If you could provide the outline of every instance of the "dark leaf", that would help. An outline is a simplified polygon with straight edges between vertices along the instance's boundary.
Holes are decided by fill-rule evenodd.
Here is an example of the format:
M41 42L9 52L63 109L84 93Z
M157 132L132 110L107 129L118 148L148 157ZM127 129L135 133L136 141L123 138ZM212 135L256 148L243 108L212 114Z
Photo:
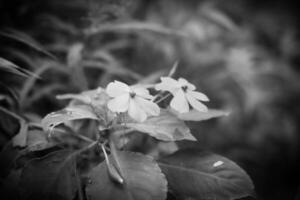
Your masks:
M47 61L45 60L34 72L34 74L37 76L33 77L33 76L27 79L22 88L20 94L20 103L22 106L27 103L28 95L35 85L37 80L37 77L41 76L47 72L51 70L54 70L60 73L66 73L67 71L62 66L62 65L57 62ZM56 83L57 84L53 84L52 88L58 85L60 85L60 88L64 87L60 84ZM46 86L42 89L45 90L45 88L48 88L52 86ZM40 95L41 91L39 91L38 94L34 94L36 95Z
M0 70L3 70L20 76L27 77L32 76L36 77L37 76L33 73L29 71L18 66L10 61L5 59L1 57L0 58Z
M204 6L202 10L202 17L207 19L207 20L220 26L226 28L231 31L236 31L237 29L236 23L235 25L232 19L231 19L219 10L216 9L211 6Z
M18 186L21 174L21 169L17 169L19 170L11 170L7 177L5 179L1 180L1 185L0 190L1 198L6 199L12 200L16 199L20 199L20 192L21 192Z
M86 60L82 62L83 66L88 68L92 68L96 69L105 70L107 73L116 75L127 76L131 77L137 80L141 80L143 78L142 75L139 74L134 71L129 69L125 67L120 63L111 55L105 51L97 51L99 52L95 53L94 57L98 60L100 59L105 61L106 62L92 60Z
M194 149L183 149L185 150L180 150L171 155L164 158L159 161L159 165L166 176L169 183L170 189L172 191L177 195L185 199L205 199L228 200L233 200L252 195L254 190L253 184L246 172L233 162L226 158L212 153Z
M0 177L1 179L6 177L9 173L15 166L16 162L17 159L20 154L20 151L16 148L14 148L11 142L8 142L3 148L0 153Z
M0 96L0 101L2 101L6 100L7 102L11 102L10 105L13 105L18 106L19 104L19 99L17 91L15 91L15 89L5 84L0 83L0 87L2 90Z
M33 38L26 34L22 32L15 30L10 30L6 32L1 31L0 34L0 36L6 37L11 39L22 43L28 46L37 51L54 59L56 59L54 55L53 55L47 51L36 41Z
M75 26L75 25L66 21L62 19L57 16L50 14L46 14L46 13L39 17L41 17L43 21L49 25L49 27L52 27L67 34L76 35L77 35L81 32L78 32L78 30Z
M24 199L62 200L72 200L75 196L77 190L76 185L76 178L75 157L72 153L72 151L66 150L63 150L51 153L44 157L35 159L30 161L24 168L21 177L20 185L21 187Z
M87 186L86 191L88 196L92 200L115 200L119 199L126 200L163 200L166 198L167 188L167 184L166 180L159 167L150 157L141 154L130 152L123 152L118 152L118 161L120 165L122 177L123 177L125 182L122 184L115 181L109 176L107 166L104 162L99 165L92 170L90 174L91 182L92 183Z
M142 122L137 122L129 121L123 124L128 127L144 133L146 133L153 137L160 140L167 141L188 140L196 140L192 134L191 134L190 130L182 120L178 119L175 115L168 111L163 109L162 108L159 116L157 116L149 117L146 121Z
M4 100L8 97L5 95L1 95L0 93L0 101Z

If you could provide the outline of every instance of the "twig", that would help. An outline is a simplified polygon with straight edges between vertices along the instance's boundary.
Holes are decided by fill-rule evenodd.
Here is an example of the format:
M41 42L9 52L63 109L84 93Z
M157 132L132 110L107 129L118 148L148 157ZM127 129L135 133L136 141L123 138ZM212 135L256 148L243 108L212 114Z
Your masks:
M85 147L75 152L74 155L77 155L87 150L88 150L96 145L97 145L98 141L94 141Z
M92 143L93 142L95 141L91 139L90 138L83 135L74 133L72 131L72 135L86 142Z
M124 173L122 172L121 165L120 165L117 153L117 150L115 145L112 139L112 136L110 136L109 141L109 145L111 150L111 154L113 158L116 163L116 168L119 173L122 176L120 177L124 177Z
M109 174L113 180L118 182L118 183L122 184L124 183L124 179L123 178L113 164L110 163L107 153L106 154L105 144L101 144L101 146L105 159L106 164L108 171Z
M170 96L171 96L171 93L169 93L160 99L156 101L153 102L157 104L161 102Z

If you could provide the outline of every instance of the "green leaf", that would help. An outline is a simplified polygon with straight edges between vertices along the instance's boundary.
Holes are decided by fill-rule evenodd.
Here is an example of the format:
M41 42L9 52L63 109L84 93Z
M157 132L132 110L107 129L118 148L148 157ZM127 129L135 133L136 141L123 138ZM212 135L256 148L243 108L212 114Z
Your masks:
M6 37L24 44L41 53L50 57L54 59L56 59L56 57L52 54L45 50L44 49L39 43L30 36L27 34L23 32L11 29L5 32L1 31L0 32L0 36Z
M72 151L66 150L62 150L55 152L51 153L44 157L32 160L24 167L21 177L20 184L21 188L23 192L22 196L26 199L61 200L72 200L75 196L77 190L76 185L76 179L75 156L72 155Z
M0 107L0 110L10 116L18 120L19 124L19 130L17 134L12 138L12 146L14 147L18 146L19 147L25 147L26 145L27 136L28 128L28 123L20 116L13 112L6 109L2 107Z
M97 116L103 120L104 120L104 123L109 124L116 116L116 114L110 111L107 107L107 103L110 98L107 94L103 88L99 87L97 89L89 90L83 92L78 94L66 94L55 96L58 97L56 98L61 100L66 99L70 99L74 100L69 104L76 105L80 105L84 104L89 105L93 108L94 114L95 112Z
M13 147L26 147L25 150L25 152L36 151L43 150L54 146L55 144L52 142L48 141L46 133L40 130L34 130L36 129L30 130L29 131L28 125L25 121L21 121L20 123L20 127L21 126L18 134L12 139L12 143Z
M68 67L77 67L80 63L82 59L82 52L84 48L84 45L81 43L76 43L74 44L69 48L67 58L67 63Z
M55 144L54 142L48 141L46 133L42 131L38 130L29 130L27 136L26 151L29 152L34 151L38 151L50 148L54 146Z
M82 63L83 66L87 68L91 68L103 70L108 73L111 74L122 76L128 76L133 78L137 80L139 80L143 79L143 76L136 72L125 67L120 63L109 53L105 51L99 50L101 51L95 51L97 52L93 55L91 56L95 58L95 60L84 60ZM104 60L102 61L97 61L99 60Z
M1 91L2 89L0 96L0 101L7 101L11 106L14 105L19 105L19 96L15 90L14 88L9 86L4 83L1 83L0 81L0 88L2 88Z
M6 71L20 76L27 77L32 76L34 77L38 77L35 74L29 71L18 66L12 62L1 57L0 58L0 70Z
M124 125L135 130L145 133L149 134L149 135L154 137L159 140L168 141L188 140L192 140L194 141L196 140L192 134L191 134L190 130L182 120L178 119L175 115L168 111L163 109L162 108L159 116L157 116L149 117L146 121L142 122L137 122L129 121L123 124Z
M128 200L163 200L166 198L167 188L167 183L165 178L156 162L150 157L137 153L129 152L118 152L118 160L124 181L123 185L115 181L109 176L107 166L104 162L99 165L92 170L89 175L91 179L91 184L88 185L86 189L86 193L91 200L113 200L117 199ZM110 160L112 160L111 156L109 156Z
M44 129L46 131L60 124L64 123L68 121L80 119L93 119L98 120L98 118L91 108L88 106L82 105L78 106L80 105L77 106L67 107L65 109L54 112L51 113L45 116L42 121L42 125Z
M237 26L233 21L232 19L231 19L226 15L219 10L210 6L205 6L205 9L204 6L201 12L202 13L202 17L207 19L210 23L214 23L221 27L223 27L233 32L238 30Z
M186 121L202 121L223 116L228 116L229 114L229 112L223 111L222 110L210 109L206 112L200 112L194 109L186 113L179 113L173 110L171 112L175 114L180 119Z
M12 143L14 147L18 146L19 147L25 147L27 142L28 125L26 121L25 120L21 120L20 123L20 127L19 131L12 139Z
M69 94L57 95L56 97L61 100L66 99L70 99L77 100L86 104L90 104L96 107L100 107L106 105L107 101L109 100L109 96L108 96L103 88L99 87L99 88L92 90L85 91L81 93L77 94Z
M97 34L109 32L128 33L126 32L133 33L131 32L137 33L141 31L145 32L146 31L164 35L171 35L178 36L182 37L187 35L179 31L167 28L158 24L154 23L148 23L136 21L132 21L132 22L123 23L107 24L101 24L101 26L92 28L87 30L86 33L90 35L91 34Z
M184 199L205 199L228 200L233 200L252 195L254 191L253 183L245 171L241 169L238 165L226 158L212 153L194 149L183 149L185 150L180 150L171 155L164 158L159 161L159 164L169 183L170 190L174 192L176 196L182 197Z
M165 69L161 69L156 71L155 71L150 74L142 79L143 80L140 80L138 84L144 85L148 86L146 85L151 85L153 87L152 85L158 81L160 77L164 76L166 74L166 70Z
M8 97L5 95L0 94L0 101L4 100Z

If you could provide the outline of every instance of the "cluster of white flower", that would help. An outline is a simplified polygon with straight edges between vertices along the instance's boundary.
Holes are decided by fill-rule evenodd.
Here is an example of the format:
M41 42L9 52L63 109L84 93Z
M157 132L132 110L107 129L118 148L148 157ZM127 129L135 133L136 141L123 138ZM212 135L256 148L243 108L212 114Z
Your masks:
M115 81L108 84L106 90L107 94L112 98L107 105L109 109L113 112L122 113L127 112L130 117L137 121L142 122L146 120L148 116L158 116L160 112L160 108L154 101L154 97L149 92L147 88L141 85L128 86L128 85L119 81ZM176 80L170 77L161 77L161 82L155 85L155 89L159 91L167 91L171 93L173 97L170 103L170 107L176 111L180 113L184 113L189 112L190 106L196 110L200 112L207 112L207 107L199 101L209 101L208 97L204 94L200 92L195 91L196 89L195 85L189 83L186 79L180 78Z

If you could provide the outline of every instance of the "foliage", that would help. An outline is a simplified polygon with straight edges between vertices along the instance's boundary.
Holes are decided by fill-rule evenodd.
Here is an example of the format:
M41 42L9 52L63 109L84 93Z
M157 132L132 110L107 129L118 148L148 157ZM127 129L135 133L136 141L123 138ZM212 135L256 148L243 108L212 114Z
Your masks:
M160 158L159 165L154 159L140 153L134 153L130 146L126 146L131 139L127 137L133 131L143 132L161 141L172 142L183 140L196 140L182 119L201 121L207 119L220 116L221 111L200 111L193 109L184 113L177 114L171 107L159 108L158 114L148 110L154 107L146 107L152 104L167 103L166 99L171 93L163 94L164 90L158 91L154 97L148 93L149 86L127 86L124 82L109 83L106 89L100 88L83 92L79 94L72 94L60 95L59 99L71 99L70 103L66 108L46 115L41 122L42 127L49 138L53 135L68 134L67 129L60 132L55 132L56 127L65 124L74 130L74 135L89 145L81 145L78 150L69 150L65 147L61 147L57 150L52 150L42 157L33 158L24 165L20 178L21 197L25 199L74 199L77 193L81 199L86 198L85 194L91 199L150 199L161 200L166 199L168 190L167 186L169 182L169 193L173 192L184 199L188 197L204 199L211 198L234 199L252 195L254 187L250 179L245 172L232 162L212 154L202 154L200 150L175 152L171 157ZM25 121L21 120L20 132L13 138L12 145L26 148L28 152L45 150L53 146L42 141L40 148L33 149L31 144L35 144L36 137L29 137L28 126L24 126ZM101 161L85 171L80 173L78 157L84 152L94 150L95 147L101 147L102 152L98 156L102 157ZM94 126L98 127L89 137L81 133L77 127L83 119L95 121ZM184 179L193 176L195 184L182 189L174 186L178 182L184 182L184 180L177 180L177 178ZM88 185L82 184L81 178L85 172L89 180ZM172 106L177 110L181 110L182 103L178 102ZM67 140L53 144L58 147L62 143L68 144ZM110 102L118 101L119 103L110 108ZM140 113L144 113L144 109L148 111L145 119ZM142 99L143 95L151 100ZM181 166L184 162L189 166ZM181 85L183 90L187 85ZM221 162L222 167L216 165ZM131 116L130 109L134 110ZM108 150L111 156L106 155ZM125 104L121 101L126 100Z
M10 199L99 199L148 199L235 199L253 195L254 186L245 171L253 178L258 193L266 199L288 199L295 195L298 185L297 175L299 166L298 107L299 74L293 63L298 51L293 25L272 13L260 13L255 9L245 10L246 5L241 2L224 3L216 1L174 1L127 1L121 0L81 1L16 1L5 1L0 2L1 19L0 46L0 101L1 191ZM110 110L106 103L114 98L103 88L115 79L130 84L143 85L155 99L160 111L158 116L146 110L146 119L139 121L131 117L129 110L120 113ZM176 93L168 90L159 92L153 86L162 76L178 77L179 74L192 82L210 97L207 107L224 108L229 111L209 108L206 113L192 108L191 102L186 101L189 111L181 113L172 102ZM206 151L205 147L227 156L243 166L244 171L229 159ZM284 24L284 28L277 29L277 20ZM168 72L172 63L177 63L177 67ZM192 184L186 184L188 178ZM226 116L219 119L206 120Z

